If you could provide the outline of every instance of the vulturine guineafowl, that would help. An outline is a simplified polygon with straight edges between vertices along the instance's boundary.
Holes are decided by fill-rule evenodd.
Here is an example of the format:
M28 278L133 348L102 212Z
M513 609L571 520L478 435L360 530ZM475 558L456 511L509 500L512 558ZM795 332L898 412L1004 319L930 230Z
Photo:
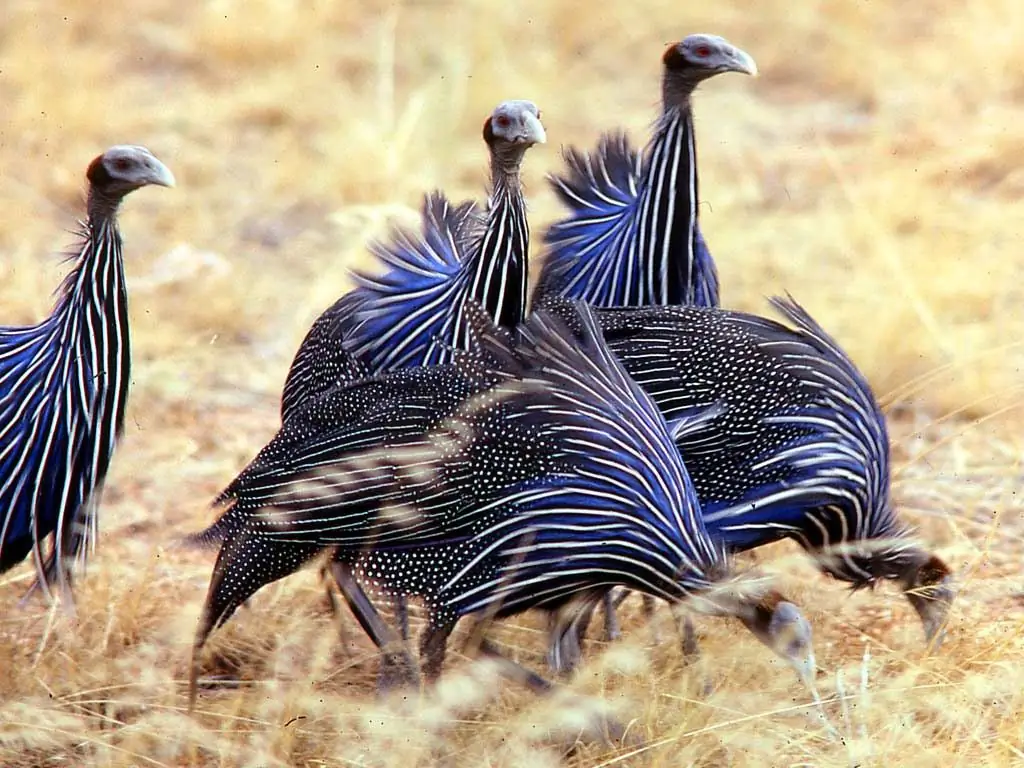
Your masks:
M71 606L70 581L73 564L86 558L96 540L99 497L115 446L122 430L130 378L129 320L121 238L117 221L118 208L126 194L146 185L174 186L173 174L143 146L114 146L95 159L88 167L87 215L73 269L63 281L53 313L34 327L0 327L0 573L13 567L31 554L37 570L37 585L49 596L56 585ZM48 554L44 555L45 539L53 534Z
M545 235L548 251L537 284L537 296L548 294L580 299L600 307L661 305L719 305L716 267L699 228L697 159L691 104L694 89L704 80L724 72L757 73L752 57L718 36L699 34L687 37L664 52L663 109L650 142L642 155L631 147L624 133L604 135L594 153L586 154L572 148L566 152L567 174L550 178L556 192L571 214L552 225Z
M511 100L500 103L486 120L482 131L490 162L490 192L485 215L472 201L454 205L439 191L425 197L422 212L422 231L420 235L397 229L390 244L373 244L370 249L387 270L378 276L357 272L357 287L325 311L312 326L296 354L283 388L281 412L284 421L305 403L331 387L368 374L447 362L455 350L466 348L463 310L468 301L480 302L498 324L512 329L525 318L528 285L527 270L529 235L520 171L527 149L547 140L537 106L528 100ZM396 605L404 636L407 625L405 601Z
M422 645L428 677L439 673L447 638L461 616L500 618L538 607L555 613L566 633L582 609L618 584L675 602L695 597L697 610L736 617L806 674L813 665L808 626L797 609L774 591L733 581L724 553L707 535L691 481L673 443L716 414L716 405L667 424L650 398L632 381L604 343L590 310L579 304L574 337L558 319L541 312L527 320L516 348L482 310L464 314L475 340L448 365L395 372L336 388L317 398L291 420L224 493L230 505L220 522L224 539L196 637L197 656L210 632L227 620L241 602L265 584L288 575L324 548L334 547L332 563L347 578L352 574L395 593L422 596L431 618ZM368 600L363 602L363 626L382 625Z
M670 420L718 403L722 412L676 440L695 486L709 533L734 551L746 550L788 537L800 543L816 560L823 571L859 589L886 580L897 582L921 619L927 640L936 639L954 596L951 571L938 557L920 547L897 517L890 495L889 443L885 419L866 380L836 342L791 297L771 302L792 327L745 313L694 307L660 307L595 310L608 344L625 369ZM548 298L542 306L578 328L570 301Z

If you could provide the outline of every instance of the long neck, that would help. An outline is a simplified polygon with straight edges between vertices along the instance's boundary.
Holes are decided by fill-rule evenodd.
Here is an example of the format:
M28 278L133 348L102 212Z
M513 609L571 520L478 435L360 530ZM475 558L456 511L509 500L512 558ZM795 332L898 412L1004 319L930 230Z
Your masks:
M469 296L483 306L500 326L514 328L524 320L527 296L529 232L519 170L522 153L514 158L503 157L497 153L492 153L492 186L486 228L474 257Z
M80 382L83 397L90 407L89 421L97 433L94 445L99 469L104 472L116 439L122 428L130 374L130 342L127 301L121 239L116 220L116 203L91 194L88 205L87 237L75 268L69 278L62 308L68 327L75 327L73 351L82 370L88 370L89 380Z
M646 180L639 207L641 219L634 244L645 270L646 303L665 305L696 303L696 277L698 189L697 161L691 108L688 100L667 104L648 149L646 168Z

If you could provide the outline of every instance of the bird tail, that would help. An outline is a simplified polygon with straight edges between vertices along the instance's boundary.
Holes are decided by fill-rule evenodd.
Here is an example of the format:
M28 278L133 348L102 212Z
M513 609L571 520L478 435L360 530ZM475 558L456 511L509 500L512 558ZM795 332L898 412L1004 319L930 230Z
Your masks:
M181 548L207 551L216 549L232 534L239 530L243 521L239 515L233 514L236 508L232 504L218 519L205 529L186 535L178 540L178 544Z

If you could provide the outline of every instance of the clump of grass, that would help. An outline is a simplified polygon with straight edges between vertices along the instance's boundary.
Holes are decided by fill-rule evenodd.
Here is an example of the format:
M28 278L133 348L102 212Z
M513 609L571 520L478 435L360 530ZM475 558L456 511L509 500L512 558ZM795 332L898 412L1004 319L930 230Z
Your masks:
M119 7L71 0L57 12L34 1L15 3L5 17L0 70L0 197L7 224L0 232L0 299L5 323L30 323L47 313L80 208L85 164L112 143L143 142L171 166L180 182L174 193L132 195L123 217L136 363L127 430L105 492L100 548L78 590L77 619L35 603L13 608L32 576L23 568L0 580L0 729L0 765L26 766L557 765L1014 765L1024 759L1024 606L1019 597L1022 542L1020 367L1024 361L1019 212L1024 18L1009 1L881 6L841 0L804 6L768 0L755 9L687 8L653 0L586 11L574 2L391 4L370 0L308 6L282 0L196 4L151 0L134 4L131 25ZM694 30L722 33L755 55L763 77L717 81L696 95L705 230L720 267L726 306L764 312L764 295L789 290L835 335L866 373L891 415L897 506L957 569L962 589L942 651L927 652L907 602L892 590L851 594L817 574L791 545L775 545L755 556L806 611L816 631L820 704L768 652L725 622L702 621L702 658L685 664L670 624L660 618L655 634L627 602L623 644L589 643L586 665L564 693L543 701L496 678L494 669L453 652L441 687L419 699L377 701L375 654L347 617L331 618L313 573L263 590L211 643L203 664L223 685L206 689L195 717L185 713L184 679L212 558L169 547L172 539L209 521L208 501L276 430L279 389L292 354L313 317L349 287L347 268L368 265L364 242L417 209L422 193L439 185L455 197L482 197L485 161L479 125L502 98L531 98L541 106L552 144L532 151L525 172L535 234L561 213L541 177L559 166L559 144L592 144L601 130L622 126L641 144L656 112L660 48ZM543 627L527 616L502 628L500 640L526 664L542 666ZM576 734L606 717L628 726L625 744L572 743Z

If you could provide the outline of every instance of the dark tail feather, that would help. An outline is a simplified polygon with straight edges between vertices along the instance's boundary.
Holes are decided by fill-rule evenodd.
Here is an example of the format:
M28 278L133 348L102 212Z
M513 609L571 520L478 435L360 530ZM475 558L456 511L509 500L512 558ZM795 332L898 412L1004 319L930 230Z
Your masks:
M204 530L186 535L178 540L177 544L182 548L207 551L216 549L231 535L236 533L241 529L244 519L239 515L234 513L236 507L232 506L227 510L212 524Z
M224 531L224 542L215 566L194 641L189 680L189 710L193 709L197 695L198 663L201 651L211 633L225 623L242 603L264 586L297 571L322 549L317 545L277 541L258 537L249 529ZM223 518L206 531L217 527Z

